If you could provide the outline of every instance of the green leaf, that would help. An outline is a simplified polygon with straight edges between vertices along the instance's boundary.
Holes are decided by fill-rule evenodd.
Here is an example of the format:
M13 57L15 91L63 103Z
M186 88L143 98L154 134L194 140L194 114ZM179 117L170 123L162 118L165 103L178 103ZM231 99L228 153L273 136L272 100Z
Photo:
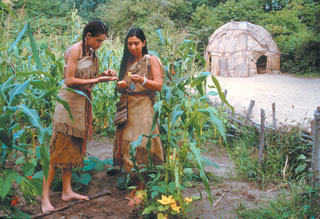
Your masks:
M40 148L41 161L43 173L46 179L47 179L48 175L49 167L49 151L47 147L46 148L45 144L42 144Z
M141 143L143 136L144 135L140 134L137 140L131 143L130 144L130 155L131 153L134 157L136 154L136 148L141 145Z
M162 34L162 30L161 29L157 29L156 32L161 41L161 44L164 45L165 45L165 40Z
M3 201L5 197L6 197L10 190L12 186L12 184L13 184L11 179L5 176L0 176L0 196L2 200Z
M182 114L183 116L184 111L183 110L182 111L180 107L176 107L172 113L171 117L170 126L171 126L176 123L177 120L179 119Z
M88 185L89 183L92 179L91 175L88 173L80 173L80 176L77 175L79 174L73 173L72 175L72 179L77 183L82 183L80 184Z
M35 165L32 163L26 163L28 164L24 164L21 168L23 172L24 175L26 176L30 176L34 173Z
M8 147L12 147L12 139L10 135L9 130L6 128L0 128L0 139L4 145L5 144Z
M33 71L29 72L18 72L17 71L16 76L21 76L25 77L29 75L36 75L45 76L49 78L51 83L55 83L54 84L56 83L55 79L52 75L47 72L41 71Z
M35 41L34 41L30 25L27 22L28 28L28 34L31 46L33 57L35 59L36 65L38 70L42 71L43 69L40 59L37 48Z
M174 193L176 189L176 185L175 182L171 182L167 185L169 186L167 187L169 192L171 193L169 194L173 194Z
M144 209L144 212L143 210L142 215L146 215L149 214L155 210L156 208L156 207L152 205Z
M37 172L31 177L34 179L43 179L43 171L42 170Z
M186 187L189 188L193 187L193 185L191 181L189 180L185 180L185 182L184 180L182 184Z
M220 98L231 110L233 115L234 111L234 107L230 105L228 101L227 101L225 96L221 89L221 87L219 81L215 78L217 77L211 76L213 82L218 92Z
M304 154L300 154L297 159L298 160L305 160L307 158Z
M157 191L153 191L151 194L151 199L152 199L158 195L160 193Z
M28 23L26 23L22 30L20 32L18 36L15 41L8 50L8 55L11 51L17 44L21 39L25 33L27 29L28 25Z
M73 92L83 96L87 98L87 99L90 103L91 105L92 103L92 102L90 98L82 91L81 91L67 87L63 89L70 91L71 92Z
M209 165L213 166L217 169L219 169L219 165L216 163L210 160L209 158L202 156L202 157L204 161L204 165L207 165L205 166Z
M199 172L201 180L202 179L204 186L205 184L205 189L208 196L211 204L212 204L213 201L209 185L209 182L204 171L204 167L203 163L204 163L199 149L196 147L195 143L190 143L190 148L195 161L197 165Z
M202 72L200 75L193 79L190 85L193 87L199 85L204 81L206 80L207 76L211 75L211 73L209 72Z
M208 116L209 116L210 121L212 121L215 126L225 141L226 141L226 132L225 127L222 120L214 115L214 109L211 107L206 108L208 109L197 109L197 111L202 113Z
M9 100L8 105L10 106L12 101L16 95L18 95L24 92L27 87L29 83L29 81L24 82L23 84L19 84L14 87L9 93Z
M306 168L306 164L304 163L305 164L301 164L295 169L295 173L298 174L305 170Z
M65 110L68 112L70 120L73 121L73 119L70 108L68 102L65 101L58 96L55 97L57 97L57 101L64 106Z
M7 98L5 94L5 91L7 91L10 85L12 80L14 79L14 75L12 76L3 83L0 85L0 89L1 93L7 104L8 104L8 102Z

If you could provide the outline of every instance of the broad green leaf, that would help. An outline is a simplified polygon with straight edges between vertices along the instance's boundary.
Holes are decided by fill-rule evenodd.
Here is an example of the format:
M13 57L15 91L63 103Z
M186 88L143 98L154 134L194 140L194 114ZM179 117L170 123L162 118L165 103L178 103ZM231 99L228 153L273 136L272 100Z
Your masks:
M152 199L158 195L160 193L157 191L153 191L151 194L151 199Z
M208 116L209 116L209 118L213 123L221 135L224 139L226 142L226 132L225 127L222 120L216 116L215 116L213 112L214 112L212 107L210 107L206 109L200 109L196 110L198 111Z
M24 175L26 176L30 176L34 173L35 165L32 163L26 163L28 164L24 164L21 168L21 171L22 169Z
M49 78L50 80L50 82L55 83L56 83L55 78L51 75L50 74L50 73L42 71L32 71L30 72L18 72L17 71L16 76L23 76L25 77L29 75L36 75L45 76Z
M16 132L14 132L13 137L13 143L23 135L25 131L25 129L21 129L23 130L20 130Z
M26 23L22 30L20 32L14 43L12 45L8 50L8 54L10 53L13 48L14 48L24 35L27 29L28 25L28 23Z
M177 120L179 119L182 114L183 116L184 111L183 110L182 111L180 107L176 107L172 113L171 117L170 126L171 126L176 123Z
M92 102L90 98L82 91L81 91L67 87L68 88L64 88L64 89L69 91L72 92L76 93L83 96L87 98L87 99L90 103L91 105L92 103Z
M219 169L219 165L216 163L212 161L208 158L203 156L204 164L205 165L209 165L213 166L217 169Z
M195 161L197 165L199 171L200 177L202 180L205 187L206 192L209 198L211 205L213 201L209 185L209 183L208 179L205 174L204 169L203 160L200 151L196 146L195 143L190 143L190 148Z
M0 139L2 142L4 144L9 147L12 147L12 139L10 135L9 130L6 128L0 128Z
M48 97L49 96L50 96L54 95L59 88L55 87L57 88L52 88L48 90L46 90L46 92L42 94L42 95L37 97L37 99L44 99Z
M144 135L140 134L137 140L131 143L130 144L130 153L132 153L135 157L136 153L136 148L141 145L141 143L143 136Z
M1 93L7 104L8 104L8 100L5 94L5 91L7 91L11 83L11 82L14 78L14 76L11 76L9 79L0 85L0 89Z
M43 179L43 171L42 170L37 172L31 177L34 179Z
M157 29L156 32L161 41L161 44L164 45L165 45L165 40L162 34L162 30L161 29Z
M202 72L201 74L192 80L191 85L193 87L199 85L205 80L206 80L207 76L211 75L211 73L209 72Z
M29 83L29 81L24 82L23 84L19 84L14 87L9 93L9 100L8 105L10 106L12 101L16 95L18 95L24 92L27 87Z
M46 144L42 144L40 148L41 163L42 167L43 173L46 179L47 179L48 175L49 167L49 151L45 145Z
M227 101L225 96L221 89L221 87L219 81L215 78L217 77L211 76L213 82L218 92L220 99L227 105L228 105L232 112L233 115L234 111L234 107L230 105L231 104Z
M5 197L6 197L9 192L11 188L13 183L12 182L11 178L8 178L5 174L4 176L0 176L0 196L2 200L3 201Z
M172 194L173 194L176 189L176 185L175 182L171 182L167 185L169 186L167 187L169 192Z
M65 101L58 96L57 97L57 101L64 106L65 110L68 112L69 116L69 117L71 120L72 122L73 120L73 119L70 108L68 102Z
M154 211L156 208L157 207L152 205L144 209L144 212L143 210L142 215L147 215Z
M80 173L80 175L76 174L78 173L73 173L72 175L72 179L77 183L82 183L80 184L88 185L89 183L92 179L91 175L88 173Z
M35 58L36 65L38 70L42 71L43 69L40 59L37 48L35 41L34 41L30 25L28 24L27 23L28 27L28 34L30 42L33 55L34 60Z

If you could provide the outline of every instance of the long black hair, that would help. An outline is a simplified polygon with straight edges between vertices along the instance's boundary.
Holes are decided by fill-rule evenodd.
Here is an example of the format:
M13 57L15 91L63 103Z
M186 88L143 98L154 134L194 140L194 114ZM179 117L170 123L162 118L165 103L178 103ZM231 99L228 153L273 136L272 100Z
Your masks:
M146 38L143 32L140 28L133 28L131 29L130 29L126 36L124 44L124 48L123 55L120 67L119 76L119 80L123 80L123 78L127 69L127 63L133 61L134 57L133 56L129 51L128 46L128 38L131 37L136 37L142 41L143 43L146 39ZM147 44L145 41L145 45L142 49L142 55L148 54Z
M82 42L83 52L82 56L85 56L86 54L85 42L87 34L88 33L92 33L90 34L94 37L97 36L101 34L103 34L107 35L107 31L106 27L102 21L100 20L92 20L84 27L82 37ZM93 53L93 58L95 58L95 50Z

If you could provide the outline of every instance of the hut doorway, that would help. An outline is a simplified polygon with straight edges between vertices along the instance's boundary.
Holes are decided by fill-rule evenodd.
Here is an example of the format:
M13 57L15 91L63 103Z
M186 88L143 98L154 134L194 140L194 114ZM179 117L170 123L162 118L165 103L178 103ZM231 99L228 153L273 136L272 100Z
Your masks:
M256 65L257 67L257 72L258 74L262 74L266 73L267 61L267 56L262 55L257 61Z

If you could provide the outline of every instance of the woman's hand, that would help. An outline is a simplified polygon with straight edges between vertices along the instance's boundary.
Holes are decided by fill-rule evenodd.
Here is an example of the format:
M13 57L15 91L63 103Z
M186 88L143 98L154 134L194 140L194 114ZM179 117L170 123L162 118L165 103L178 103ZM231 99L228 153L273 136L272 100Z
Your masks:
M100 76L106 76L115 77L116 75L116 71L111 69L107 69L109 70L102 72Z
M144 77L141 76L136 74L131 74L131 78L130 76L131 80L132 81L135 83L139 83L142 84L144 81Z
M123 81L118 81L117 84L118 87L121 88L127 88L127 84L126 81L122 80Z
M120 80L116 77L105 76L101 76L97 78L98 80L98 82L105 82L109 81Z

